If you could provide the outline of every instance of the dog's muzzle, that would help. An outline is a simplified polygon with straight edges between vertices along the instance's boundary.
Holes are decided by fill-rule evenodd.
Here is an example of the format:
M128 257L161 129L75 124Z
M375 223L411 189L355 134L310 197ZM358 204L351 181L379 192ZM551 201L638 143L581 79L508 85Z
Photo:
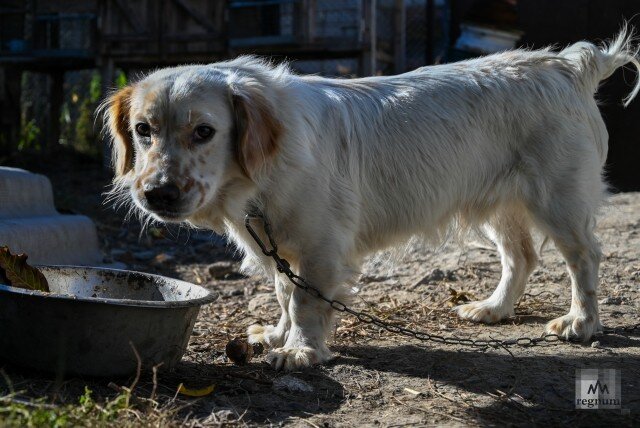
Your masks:
M160 212L175 212L179 211L181 192L178 186L174 183L169 183L158 186L150 185L145 185L143 189L144 196L149 209Z

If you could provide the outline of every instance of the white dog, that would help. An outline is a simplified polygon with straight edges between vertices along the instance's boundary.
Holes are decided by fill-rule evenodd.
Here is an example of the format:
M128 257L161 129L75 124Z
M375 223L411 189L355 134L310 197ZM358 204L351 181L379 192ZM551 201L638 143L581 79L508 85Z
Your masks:
M270 350L268 358L276 368L295 369L329 360L331 354L325 343L331 329L332 311L329 305L294 287L261 252L242 225L246 212L257 209L269 219L281 256L289 260L294 271L331 298L347 295L344 284L353 279L367 253L398 244L414 235L436 237L451 224L464 228L484 225L502 254L502 281L489 298L457 307L460 317L490 324L510 316L538 259L530 233L534 227L553 241L566 260L573 288L570 313L547 323L546 332L588 340L600 327L596 293L600 252L593 230L596 212L607 191L601 174L608 150L608 134L594 98L599 83L628 62L640 68L630 37L625 29L613 42L600 48L582 41L563 50L516 50L451 64L424 67L402 75L348 79L293 75L285 65L274 66L253 57L241 57L229 62L162 69L115 93L105 104L108 131L113 139L116 194L130 196L140 210L157 220L188 223L228 234L245 253L245 266L260 266L275 276L275 289L283 313L277 326L254 325L248 329L250 341L264 343ZM640 84L636 84L626 103L638 93Z

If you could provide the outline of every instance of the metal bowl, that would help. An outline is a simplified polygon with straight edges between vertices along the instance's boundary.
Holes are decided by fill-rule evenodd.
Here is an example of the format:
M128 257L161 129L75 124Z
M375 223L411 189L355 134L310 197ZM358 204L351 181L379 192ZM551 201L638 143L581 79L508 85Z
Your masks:
M59 375L69 374L105 377L116 377L129 375L136 372L138 361L133 348L138 352L144 368L149 368L162 363L162 369L170 369L179 362L185 350L200 307L215 300L218 296L202 287L182 281L155 275L123 270L69 266L39 266L48 281L51 293L32 291L0 285L0 360L34 369L54 372Z

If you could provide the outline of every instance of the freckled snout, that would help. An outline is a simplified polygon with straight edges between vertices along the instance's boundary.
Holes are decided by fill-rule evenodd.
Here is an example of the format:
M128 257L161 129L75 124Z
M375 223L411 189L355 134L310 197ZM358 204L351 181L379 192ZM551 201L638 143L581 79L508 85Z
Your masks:
M146 184L144 185L143 190L145 198L150 209L157 211L176 211L178 207L178 203L180 199L181 193L180 188L174 183L167 183L162 185Z

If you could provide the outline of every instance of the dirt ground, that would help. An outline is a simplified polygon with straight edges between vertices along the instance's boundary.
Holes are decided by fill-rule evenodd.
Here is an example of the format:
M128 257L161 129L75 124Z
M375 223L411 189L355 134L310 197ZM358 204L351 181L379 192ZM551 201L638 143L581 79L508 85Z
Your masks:
M161 273L203 285L221 294L218 300L201 311L183 361L173 372L159 373L157 403L172 411L159 425L213 426L218 425L284 425L322 427L347 426L496 425L566 424L630 426L640 424L640 335L602 335L585 344L565 343L531 347L477 348L425 343L383 332L348 317L339 320L329 346L336 356L329 364L297 373L276 373L258 356L248 366L238 367L228 361L223 350L229 339L243 336L247 326L256 323L275 324L280 314L269 279L244 276L237 272L239 263L233 249L226 248L224 240L207 233L175 228L152 228L141 235L136 222L123 223L122 215L102 207L100 193L108 178L89 163L83 168L44 170L53 179L58 207L90 215L97 223L106 256L132 269ZM570 302L570 284L563 262L551 244L545 250L513 318L491 327L459 320L450 310L452 297L487 298L499 280L500 264L497 252L482 240L474 239L461 246L452 242L435 251L416 244L409 245L401 258L382 254L372 258L364 267L353 305L404 325L447 336L466 338L508 338L540 335L546 322L567 312ZM614 195L600 218L598 232L604 253L599 293L602 322L608 327L640 322L640 193ZM127 386L132 380L60 379L4 365L4 371L25 398L46 397L47 402L58 403L75 400L86 384L104 398L114 393L108 386L110 381ZM621 372L623 410L575 410L575 370L582 368L618 368ZM194 400L175 393L180 382L191 386L216 385L214 393ZM145 374L136 387L136 395L148 397L154 386L150 375Z

